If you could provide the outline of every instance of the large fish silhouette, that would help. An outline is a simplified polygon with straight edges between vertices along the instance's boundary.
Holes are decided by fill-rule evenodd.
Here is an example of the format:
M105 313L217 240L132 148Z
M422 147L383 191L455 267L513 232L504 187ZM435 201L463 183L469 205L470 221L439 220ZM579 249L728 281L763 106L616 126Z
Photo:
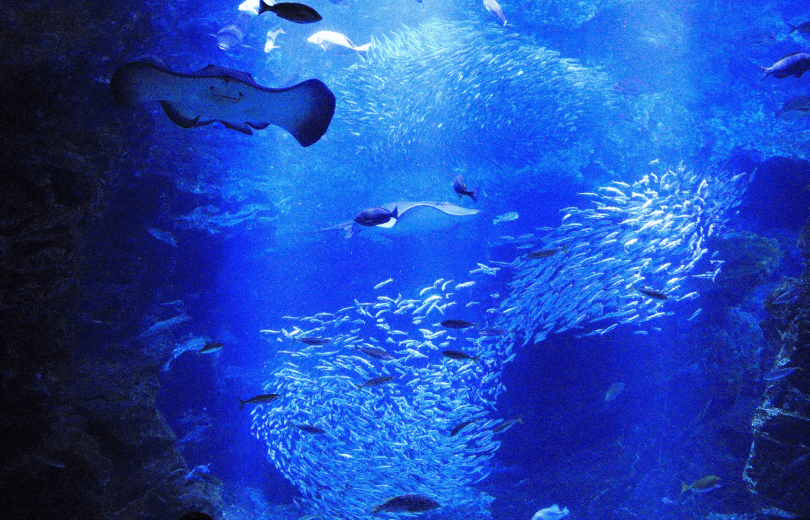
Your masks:
M329 127L335 108L335 97L324 83L313 78L288 88L274 89L260 86L253 79L250 73L213 65L189 74L176 73L158 65L146 62L131 62L118 69L111 79L110 86L117 103L123 106L158 100L171 121L184 128L198 127L218 121L230 129L252 136L252 129L263 129L272 124L285 129L304 147L310 146L319 140Z

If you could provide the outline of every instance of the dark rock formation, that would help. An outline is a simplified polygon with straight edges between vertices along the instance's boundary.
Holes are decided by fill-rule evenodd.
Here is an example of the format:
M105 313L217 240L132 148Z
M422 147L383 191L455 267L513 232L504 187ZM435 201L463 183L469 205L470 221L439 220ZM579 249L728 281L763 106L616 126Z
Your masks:
M777 352L773 364L762 368L765 374L776 368L796 367L795 371L784 377L766 382L765 396L752 421L754 438L744 476L750 490L783 509L799 515L810 515L810 431L810 311L810 270L806 270L800 280L786 279L776 288L766 301L766 306L772 317L761 324L766 337ZM799 245L806 262L810 261L810 222L802 229Z

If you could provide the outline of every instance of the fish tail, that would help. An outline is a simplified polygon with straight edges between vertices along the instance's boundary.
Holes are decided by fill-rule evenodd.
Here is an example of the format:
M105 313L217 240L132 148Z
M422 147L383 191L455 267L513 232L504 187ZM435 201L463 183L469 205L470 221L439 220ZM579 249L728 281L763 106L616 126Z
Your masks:
M397 219L399 218L398 213L398 207L395 207L392 213L391 214L392 218Z
M478 362L478 360L480 356L476 356L471 358L473 362L479 363Z
M370 49L371 45L371 43L368 43L357 47L356 46L354 50L358 52L366 52Z
M794 32L798 29L797 27L789 23L788 24L791 29L788 34L792 34Z
M476 202L478 201L478 198L480 194L480 186L475 188L471 195L472 200Z
M242 400L242 399L237 397L240 403L240 405L239 409L241 410L247 402L247 401Z
M260 3L259 10L258 14L260 15L267 11L269 11L272 4L268 4L265 0L261 0Z
M691 488L685 483L686 482L681 481L681 491L680 493L682 494Z
M363 385L361 385L355 384L356 388L357 386L358 391L361 391L363 387Z

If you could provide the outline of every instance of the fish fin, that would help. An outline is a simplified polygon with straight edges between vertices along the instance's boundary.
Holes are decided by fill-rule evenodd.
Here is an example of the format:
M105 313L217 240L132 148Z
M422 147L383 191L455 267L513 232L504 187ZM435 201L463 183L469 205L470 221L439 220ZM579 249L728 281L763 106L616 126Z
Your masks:
M474 202L477 202L480 194L480 185L478 188L477 186L473 192L472 191L471 197Z
M241 410L246 403L246 401L242 400L243 399L237 397L240 403L240 405L239 409Z
M310 146L319 140L327 130L334 114L335 106L335 96L324 83L316 79L311 79L289 88L278 90L279 101L274 104L279 108L272 123L288 131L304 147Z
M258 14L260 15L268 11L273 11L272 6L272 5L267 3L263 0L261 0L260 3L259 12Z
M367 52L371 47L371 43L367 43L358 47L355 46L354 49L355 51L360 52Z
M198 126L199 116L193 119L183 116L169 101L158 101L166 114L173 123L183 128L192 128Z
M391 212L392 218L397 219L399 218L398 213L398 206L395 206L394 210Z
M246 135L253 135L253 133L247 125L243 124L240 125L227 122L228 121L221 121L226 128L240 132Z

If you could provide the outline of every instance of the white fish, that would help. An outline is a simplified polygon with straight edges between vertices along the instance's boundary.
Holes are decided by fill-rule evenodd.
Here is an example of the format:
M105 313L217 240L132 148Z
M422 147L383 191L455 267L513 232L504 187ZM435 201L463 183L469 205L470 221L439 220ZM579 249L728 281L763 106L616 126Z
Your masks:
M321 46L322 49L326 51L332 50L338 52L346 50L360 52L367 52L371 46L371 42L357 47L350 39L343 34L331 31L320 31L307 38L308 42Z
M392 282L394 278L390 278L386 280L375 285L374 288L375 290L379 289Z

